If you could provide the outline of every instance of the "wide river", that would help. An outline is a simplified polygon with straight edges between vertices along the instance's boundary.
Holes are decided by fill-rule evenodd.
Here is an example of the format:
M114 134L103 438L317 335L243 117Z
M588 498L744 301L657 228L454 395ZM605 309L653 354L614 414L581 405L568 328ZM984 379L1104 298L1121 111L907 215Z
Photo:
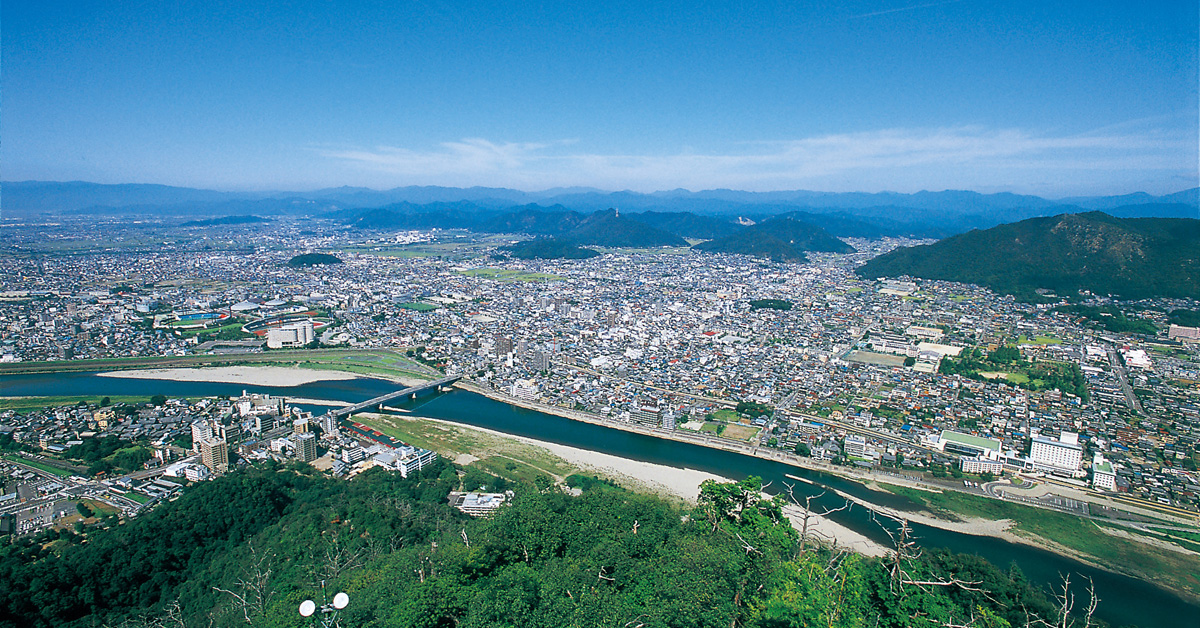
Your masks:
M437 418L642 461L704 471L736 480L758 475L778 489L785 480L785 474L796 475L873 502L902 509L912 506L906 499L866 489L861 484L759 458L667 440L571 420L498 402L474 393L455 391L411 401L412 416ZM1101 602L1096 616L1115 626L1136 625L1145 628L1169 628L1200 625L1200 606L1143 581L1104 571L1047 551L994 538L967 535L914 524L913 528L920 545L979 555L1004 569L1015 563L1031 581L1048 586L1059 583L1063 574L1078 574L1092 577ZM0 377L0 396L108 395L237 396L244 390L287 397L359 402L396 390L396 383L370 378L318 382L292 387L253 386L241 384L100 377L91 372L47 375L19 375ZM833 514L832 519L887 545L888 538L866 509L855 506L850 511ZM827 507L840 506L840 500L828 495L820 502ZM815 488L800 483L795 490L816 492Z

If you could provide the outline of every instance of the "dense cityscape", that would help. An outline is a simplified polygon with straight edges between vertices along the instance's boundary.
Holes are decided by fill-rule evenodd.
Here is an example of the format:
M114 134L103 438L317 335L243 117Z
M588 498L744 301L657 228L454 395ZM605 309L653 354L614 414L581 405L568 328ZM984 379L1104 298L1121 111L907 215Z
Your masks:
M497 243L465 233L405 232L356 237L307 225L301 251L284 247L282 233L299 234L300 224L240 227L230 239L237 251L211 251L206 233L155 252L116 251L0 260L7 281L0 305L0 354L4 363L199 355L264 356L283 362L298 349L391 349L408 352L410 375L459 374L472 389L519 404L716 446L869 468L900 467L942 475L1048 474L1067 482L1195 511L1200 489L1195 462L1200 414L1200 346L1195 328L1167 323L1167 312L1197 307L1189 301L1159 300L1119 304L1139 325L1136 333L1108 331L1105 317L1022 303L971 285L925 280L863 280L853 272L862 261L913 241L850 239L858 254L811 254L808 264L778 264L743 256L702 254L679 249L617 250L586 260L512 260L496 250ZM4 412L0 432L7 442L57 455L105 438L144 444L142 467L160 469L103 482L132 511L169 492L157 475L197 481L229 469L230 453L243 464L265 458L315 460L318 434L325 467L344 474L349 466L378 460L395 469L422 455L411 448L353 438L278 399L265 402L167 400L156 407L94 404ZM315 249L336 254L342 263L302 267L287 264L296 254ZM6 500L33 495L19 480L20 471ZM63 487L48 476L36 488L48 496ZM1093 297L1086 305L1103 308L1115 302Z

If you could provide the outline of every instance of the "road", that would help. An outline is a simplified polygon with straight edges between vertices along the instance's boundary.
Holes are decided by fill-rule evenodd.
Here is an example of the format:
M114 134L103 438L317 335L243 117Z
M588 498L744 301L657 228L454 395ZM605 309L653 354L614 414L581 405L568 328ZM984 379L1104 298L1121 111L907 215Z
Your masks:
M1125 368L1118 359L1115 347L1109 346L1107 350L1111 367L1116 374L1121 388L1126 398L1127 405L1139 414L1145 414L1139 400L1128 382L1127 372Z

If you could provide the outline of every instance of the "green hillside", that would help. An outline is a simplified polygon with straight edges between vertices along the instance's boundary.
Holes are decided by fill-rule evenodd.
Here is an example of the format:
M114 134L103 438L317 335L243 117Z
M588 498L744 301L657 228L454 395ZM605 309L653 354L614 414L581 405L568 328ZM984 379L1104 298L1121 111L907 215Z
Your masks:
M867 278L908 276L978 284L999 292L1034 299L1036 289L1050 290L1062 296L1076 296L1081 290L1133 299L1157 297L1200 298L1200 220L1173 218L1118 219L1098 211L1032 219L962 234L927 245L898 249L869 261L856 271Z
M830 234L820 227L786 216L771 219L747 228L738 233L695 245L695 249L706 252L740 254L764 258L779 262L807 262L805 251L848 253L854 252L854 248Z
M500 248L515 258L520 259L584 259L599 256L599 252L594 250L580 247L572 243L553 238L539 238Z
M577 497L550 486L510 485L516 496L490 519L473 519L448 506L447 495L461 483L455 466L443 461L407 479L375 468L351 480L335 480L302 465L252 467L186 489L181 497L120 525L111 516L80 534L66 530L0 540L0 625L28 627L157 626L307 626L296 610L304 599L321 600L320 583L350 596L340 621L343 626L446 628L457 626L536 627L593 626L695 627L908 626L918 615L939 625L1026 626L1027 613L1054 618L1045 598L1014 571L1005 573L974 556L929 552L882 559L831 553L804 542L781 514L779 500L761 499L758 478L729 484L704 483L699 506L686 513L654 497L630 493L603 483L592 483ZM501 481L473 469L465 478L498 486ZM970 586L919 586L907 582L953 580Z

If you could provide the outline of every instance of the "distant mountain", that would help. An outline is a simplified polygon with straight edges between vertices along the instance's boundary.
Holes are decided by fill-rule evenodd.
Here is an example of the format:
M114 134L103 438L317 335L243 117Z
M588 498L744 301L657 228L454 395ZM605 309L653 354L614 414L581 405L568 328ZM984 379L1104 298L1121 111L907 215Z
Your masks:
M546 208L532 204L513 208L481 224L480 230L495 233L520 233L532 235L562 235L580 226L585 220L584 215L559 205Z
M767 259L777 262L804 263L808 261L803 251L792 245L764 231L758 230L748 231L698 244L691 247L697 250L713 253L740 254Z
M495 213L468 202L438 202L421 205L406 202L402 202L374 209L346 211L336 214L358 229L402 229L406 230L431 229L476 229L479 225L492 217Z
M859 275L870 278L908 276L973 283L1022 298L1032 298L1036 289L1049 289L1065 297L1085 290L1102 295L1114 295L1131 299L1157 297L1200 298L1200 220L1163 218L1118 218L1099 212L1036 218L957 235L929 245L898 249L876 258L857 269Z
M507 252L513 257L519 259L585 259L601 255L598 251L580 247L573 243L553 238L539 238L522 242L500 249Z
M638 248L669 246L688 246L683 238L621 215L615 209L592 213L578 226L561 236L563 239L583 245L593 245L609 247Z
M1101 209L1117 216L1196 217L1188 208L1200 208L1200 189L1195 188L1162 196L1141 193L1099 197L1077 197L1055 200L1009 193L985 194L962 190L924 191L913 193L836 193L799 190L766 192L727 190L669 190L647 194L628 191L611 192L587 188L561 188L532 192L504 188L412 186L381 190L348 186L307 191L224 192L158 185L23 181L0 183L0 198L6 211L38 213L76 212L100 215L173 215L195 217L245 214L323 216L338 219L351 207L355 216L371 209L407 204L415 206L468 203L479 209L501 213L521 211L520 207L559 207L561 211L585 214L614 207L632 218L637 211L645 225L687 237L725 237L723 221L750 216L765 218L779 214L804 213L803 221L818 224L839 237L911 236L936 238L1036 217ZM476 228L481 226L409 215L398 219L398 228L421 228L433 222L444 228ZM692 214L695 220L653 214ZM715 216L706 226L696 220Z
M696 245L692 247L700 251L749 255L784 262L802 262L807 260L804 251L813 251L843 253L852 253L856 249L832 236L819 226L797 220L789 215L775 218L745 228L739 233Z
M250 215L243 216L227 216L219 218L200 220L187 221L180 224L181 227L195 227L214 226L244 224L256 223L271 222L271 219Z
M76 181L64 182L19 181L0 184L5 209L15 211L70 212L92 207L116 207L138 205L164 205L184 203L211 203L248 197L238 194L152 184L128 184L110 185Z
M708 216L702 216L689 212L666 212L646 211L648 212L628 214L630 219L646 224L659 229L685 238L714 239L734 234L742 230L744 226L727 219Z

